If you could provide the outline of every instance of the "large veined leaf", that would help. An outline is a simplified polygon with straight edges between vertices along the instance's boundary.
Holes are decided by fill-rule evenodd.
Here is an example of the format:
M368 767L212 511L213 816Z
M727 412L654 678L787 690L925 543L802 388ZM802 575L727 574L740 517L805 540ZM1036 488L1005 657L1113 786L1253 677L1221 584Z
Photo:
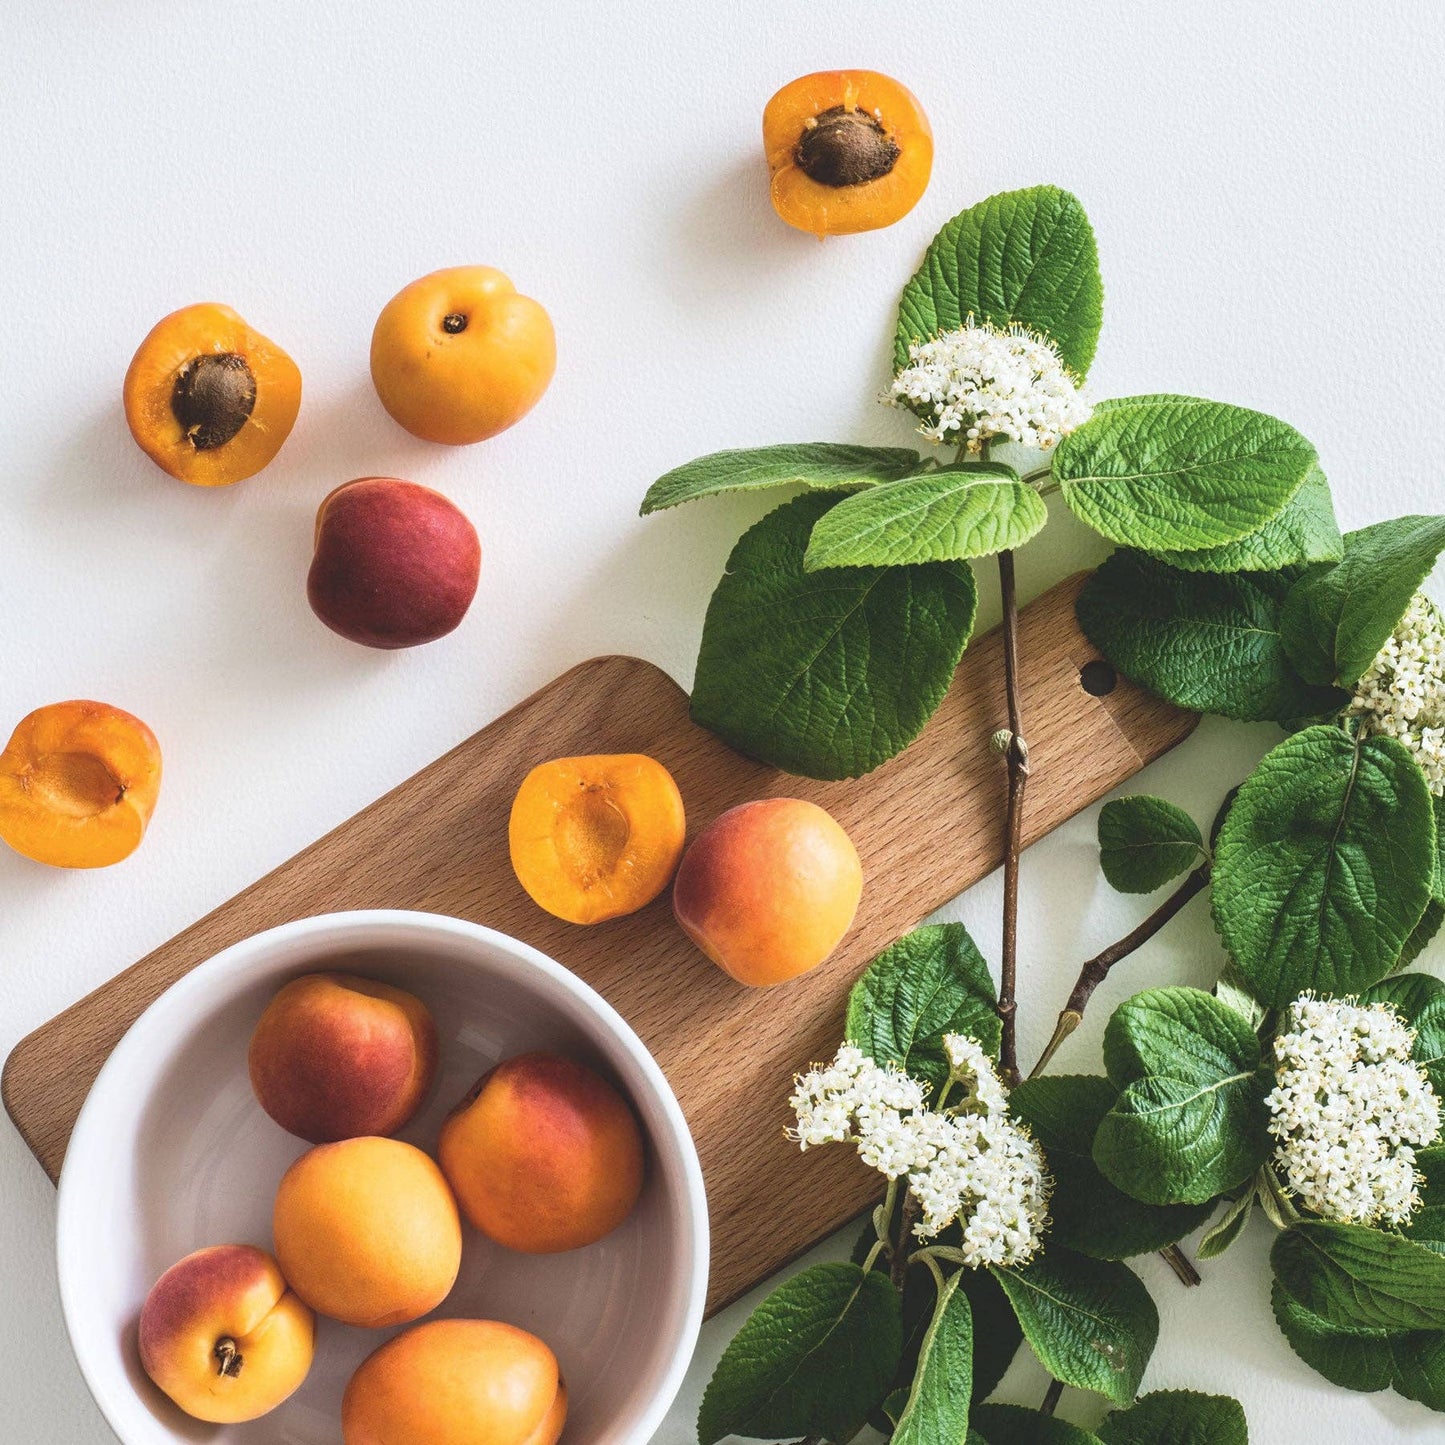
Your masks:
M915 471L922 463L917 451L828 443L804 443L722 451L698 458L666 473L651 486L640 508L644 516L704 496L797 484L828 491L851 489L894 481Z
M1341 708L1348 698L1336 689L1308 684L1296 673L1283 646L1278 619L1285 585L1278 576L1266 573L1183 573L1139 551L1116 550L1087 581L1075 605L1084 633L1121 672L1149 690L1182 707L1248 721L1286 721Z
M1417 764L1401 744L1389 737L1353 738L1339 728L1321 724L1293 734L1268 754L1242 786L1219 833L1213 876L1213 908L1216 925L1240 972L1260 1001L1279 1008L1307 989L1327 994L1359 992L1392 970L1428 902L1434 867L1434 820L1428 788Z
M1015 321L1051 340L1068 368L1082 380L1094 357L1102 315L1102 287L1094 235L1081 205L1071 194L1049 185L997 194L959 214L944 226L928 249L921 267L902 292L895 346L895 368L907 365L909 346L962 326L970 315L1003 329Z
M1378 523L1345 535L1343 560L1333 567L1313 569L1293 586L1284 604L1281 620L1285 644L1298 671L1309 680L1351 687L1371 665L1445 547L1445 517L1413 515Z
M973 1400L983 1400L993 1393L1016 1355L1023 1338L1022 1330L1008 1297L996 1279L986 1269L959 1271L960 1286L969 1297L973 1321Z
M1047 520L1047 508L1035 487L1021 481L1011 468L991 463L944 468L854 494L826 512L814 527L803 565L809 570L839 567L903 565L969 559L1020 546L1041 529Z
M1022 1406L999 1403L988 1403L976 1407L974 1413L978 1428L988 1445L1100 1445L1098 1436L1065 1420Z
M1421 1203L1403 1227L1403 1232L1414 1239L1437 1246L1445 1245L1445 1145L1438 1144L1417 1150L1415 1156L1417 1186L1421 1195Z
M1445 796L1433 795L1432 799L1436 832L1436 860L1429 900L1419 922L1406 942L1399 961L1402 966L1412 963L1436 936L1445 920Z
M1421 973L1406 973L1384 979L1361 994L1362 1003L1387 1002L1415 1032L1416 1036L1412 1052L1413 1059L1425 1069L1438 1093L1445 1097L1445 982L1434 976Z
M1094 1142L1093 1155L1104 1176L1128 1194L1152 1204L1203 1204L1249 1179L1267 1156L1270 1148L1264 1099L1273 1081L1262 1063L1259 1040L1246 1020L1212 995L1194 988L1168 987L1138 993L1119 1006L1106 1027L1104 1053L1110 1081L1121 1091L1117 1101L1101 1121Z
M1066 502L1083 521L1116 543L1157 553L1194 552L1239 541L1255 533L1280 514L1299 491L1317 462L1314 447L1287 423L1258 412L1192 397L1152 397L1116 400L1059 443L1051 468Z
M968 564L938 563L906 568L856 568L819 573L805 573L802 560L813 526L835 498L807 493L770 513L740 538L708 608L692 697L692 718L743 752L791 772L832 779L862 775L901 751L920 731L944 697L973 626L978 592Z
M969 1298L960 1288L957 1273L945 1283L919 1353L917 1368L907 1401L896 1422L893 1445L965 1445L969 1429L970 1399L964 1384L971 1378L973 1327Z
M1204 1394L1186 1390L1169 1390L1150 1393L1142 1397L1130 1408L1109 1413L1098 1429L1099 1438L1106 1445L1248 1445L1248 1431L1244 1409L1233 1397Z
M1206 857L1200 830L1188 813L1166 800L1148 795L1134 795L1106 802L1097 822L1101 869L1112 888L1122 892L1149 894L1199 864Z

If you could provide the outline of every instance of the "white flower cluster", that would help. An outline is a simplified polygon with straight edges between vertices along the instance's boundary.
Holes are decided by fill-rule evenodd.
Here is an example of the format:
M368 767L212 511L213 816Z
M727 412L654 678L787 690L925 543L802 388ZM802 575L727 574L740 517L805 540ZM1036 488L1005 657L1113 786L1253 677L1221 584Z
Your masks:
M911 410L922 419L921 434L938 443L954 442L977 454L988 441L999 439L1046 450L1088 420L1093 411L1051 342L1016 324L1004 330L970 317L962 328L909 347L909 364L897 373L885 402Z
M961 1252L970 1266L1021 1264L1036 1251L1046 1224L1050 1182L1038 1144L1009 1116L1006 1093L986 1053L971 1039L951 1034L945 1040L955 1083L966 1091L962 1101L941 1111L928 1108L925 1087L896 1068L882 1068L850 1044L840 1047L832 1063L799 1076L790 1102L798 1123L790 1134L804 1149L831 1142L853 1142L864 1162L893 1181L905 1176L922 1212L914 1232L921 1238L931 1238L956 1219L962 1222Z
M1346 714L1360 717L1365 731L1393 736L1415 755L1434 794L1445 795L1445 618L1429 598L1418 592L1398 625L1356 687Z
M1291 1005L1285 1028L1276 1039L1277 1086L1265 1100L1272 1116L1268 1129L1278 1141L1274 1158L1288 1189L1316 1214L1328 1219L1363 1224L1404 1222L1420 1203L1415 1170L1415 1147L1433 1143L1441 1126L1440 1102L1422 1068L1410 1059L1415 1034L1386 1003L1362 1006L1353 1000L1320 1000L1305 995Z

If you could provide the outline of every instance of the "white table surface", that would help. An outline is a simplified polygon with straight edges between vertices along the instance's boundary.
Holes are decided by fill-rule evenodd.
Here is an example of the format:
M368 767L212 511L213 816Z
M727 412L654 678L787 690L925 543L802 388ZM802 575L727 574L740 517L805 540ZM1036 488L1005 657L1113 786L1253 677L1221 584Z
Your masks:
M737 533L767 502L722 500L642 522L636 502L661 470L713 448L820 438L907 443L905 421L873 404L885 377L895 295L943 220L993 191L1049 180L1078 193L1096 225L1108 294L1094 392L1192 391L1278 412L1318 443L1345 526L1445 503L1432 448L1440 406L1444 10L1409 4L972 3L506 4L477 0L237 5L8 1L0 20L0 734L34 706L79 694L113 701L150 721L166 752L166 787L145 847L126 865L94 874L45 871L0 848L0 1050L573 663L601 651L637 652L689 680L707 594ZM413 441L383 415L366 373L376 311L403 282L440 265L497 264L551 309L561 342L558 378L538 410L512 433L470 450ZM237 488L213 494L168 480L131 445L119 409L120 380L137 341L162 313L200 298L224 300L293 352L306 378L301 420L276 465ZM394 656L346 644L314 621L302 593L315 505L334 484L364 473L396 473L445 489L470 511L484 539L483 586L463 629L438 645ZM817 244L771 214L757 131L763 102L793 75L842 63L895 73L921 96L936 129L938 163L925 201L891 231ZM1338 1392L1296 1362L1269 1319L1265 1229L1257 1228L1189 1294L1146 1259L1164 1330L1145 1383L1237 1393L1258 1442L1399 1442L1440 1438L1443 1419L1397 1397ZM110 1439L66 1347L52 1269L54 1193L13 1131L0 1128L0 1441L97 1445ZM1022 1030L1025 1052L1038 1049L1078 960L1126 930L1142 910L1100 884L1087 813L1029 852L1024 875ZM1221 956L1200 903L1108 984L1062 1065L1090 1070L1111 1004L1146 981L1210 980ZM1272 732L1212 722L1141 781L1208 815ZM1079 526L1060 516L1020 563L1028 595L1102 551ZM694 1371L658 1442L683 1445L715 1355L744 1315L741 1305L707 1327ZM996 957L996 878L953 907ZM1022 1362L1005 1383L1011 1397L1036 1404L1043 1375ZM1089 1423L1097 1406L1070 1391L1062 1412Z

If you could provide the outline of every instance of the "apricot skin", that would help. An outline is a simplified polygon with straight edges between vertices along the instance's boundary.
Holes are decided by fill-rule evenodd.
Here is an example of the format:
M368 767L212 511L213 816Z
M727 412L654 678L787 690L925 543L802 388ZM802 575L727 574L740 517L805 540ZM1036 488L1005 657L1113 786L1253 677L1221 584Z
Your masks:
M365 477L342 485L323 500L316 519L315 550L306 585L313 612L332 630L350 640L378 649L406 648L434 641L455 629L466 615L477 590L481 561L480 543L471 522L449 499L434 490L397 478Z
M143 1367L153 1382L190 1416L211 1423L238 1423L258 1418L278 1406L300 1386L310 1369L314 1351L315 1322L312 1312L290 1291L274 1259L252 1246L219 1246L194 1252L172 1267L152 1287L139 1321L139 1351ZM240 1363L224 1374L217 1350L224 1340L232 1346Z
M449 1295L460 1268L462 1238L456 1203L440 1170L424 1152L397 1140L367 1137L318 1146L296 1161L281 1180L273 1212L275 1251L283 1273L299 1297L319 1313L348 1324L376 1328L413 1321L435 1308Z
M129 713L101 702L75 700L41 707L20 722L0 757L0 837L18 852L38 862L58 867L89 868L109 866L125 859L140 845L158 798L162 768L159 745L149 727Z
M756 987L780 983L814 969L833 953L852 924L861 897L862 875L858 854L845 832L824 809L803 800L771 799L741 805L724 813L699 835L685 854L674 884L674 911L679 924L710 959L739 982Z
M422 1105L434 1079L438 1056L437 1028L427 1008L411 994L378 981L341 973L305 975L285 985L266 1008L253 1034L248 1055L250 1077L258 1102L271 1118L289 1132L317 1145L362 1136L390 1136L405 1126Z
M532 1052L504 1062L483 1077L443 1124L437 1155L465 1215L477 1229L505 1247L525 1254L551 1254L584 1247L600 1240L623 1223L638 1202L644 1179L644 1147L640 1127L628 1104L611 1084L583 1065L557 1055Z
M347 1386L341 1410L344 1445L555 1445L566 1422L567 1398L554 1355L542 1341L522 1330L495 1321L443 1320L416 1326L383 1345L363 1362Z

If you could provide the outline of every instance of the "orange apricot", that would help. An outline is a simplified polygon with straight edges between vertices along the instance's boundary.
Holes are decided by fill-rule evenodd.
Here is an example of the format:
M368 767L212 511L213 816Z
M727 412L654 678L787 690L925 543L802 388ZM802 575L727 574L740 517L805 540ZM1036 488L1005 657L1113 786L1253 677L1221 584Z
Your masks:
M764 145L771 176L771 198L778 215L791 226L820 236L855 233L889 226L911 211L928 186L933 158L932 130L917 98L900 83L872 70L823 71L801 77L778 91L766 105L763 122Z
M254 330L231 308L211 302L183 307L160 321L141 343L126 374L123 392L126 420L137 443L166 473L191 484L209 487L229 485L259 472L276 456L294 425L300 405L301 375L288 353Z
M555 334L548 314L537 301L519 294L505 274L485 265L442 269L410 283L383 308L374 328L370 354L373 383L384 408L404 429L424 439L456 446L488 439L516 423L541 399L555 371Z
M686 830L683 800L672 776L660 762L641 754L566 757L539 765L528 774L514 799L509 822L510 856L518 879L531 898L550 914L573 923L590 924L637 911L664 891L681 858Z
M30 859L57 867L88 868L109 866L127 857L139 846L156 804L161 778L161 754L156 738L143 721L120 709L95 701L77 700L47 705L21 720L0 757L0 839Z

